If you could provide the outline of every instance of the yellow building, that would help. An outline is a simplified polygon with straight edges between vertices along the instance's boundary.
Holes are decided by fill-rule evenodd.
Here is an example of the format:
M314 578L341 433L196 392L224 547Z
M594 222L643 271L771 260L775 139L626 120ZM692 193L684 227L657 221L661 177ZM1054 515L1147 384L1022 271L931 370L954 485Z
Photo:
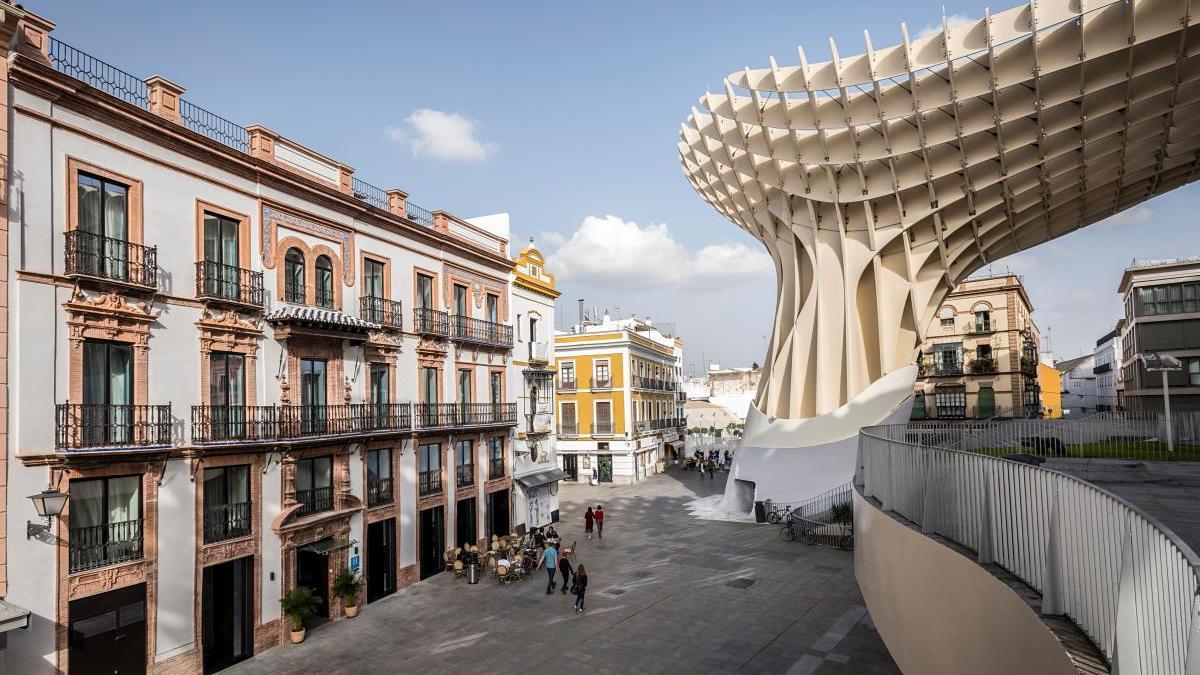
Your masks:
M1053 366L1040 361L1037 367L1039 387L1040 385L1043 417L1049 419L1062 419L1062 373Z
M600 321L585 320L567 333L556 334L554 348L556 372L555 395L558 424L558 453L567 479L588 482L594 475L599 482L633 482L662 470L668 448L682 444L684 422L680 385L683 341L642 319L613 320L606 316Z

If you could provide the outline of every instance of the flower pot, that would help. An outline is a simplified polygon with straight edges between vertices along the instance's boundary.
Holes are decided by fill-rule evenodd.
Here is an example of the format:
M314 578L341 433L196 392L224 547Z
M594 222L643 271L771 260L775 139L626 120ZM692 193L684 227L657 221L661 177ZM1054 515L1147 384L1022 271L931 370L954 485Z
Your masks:
M357 605L349 605L345 606L345 614L347 618L353 618L357 616L359 609Z
M292 630L290 633L290 639L292 644L299 644L304 641L306 634L306 630L302 628L299 630Z

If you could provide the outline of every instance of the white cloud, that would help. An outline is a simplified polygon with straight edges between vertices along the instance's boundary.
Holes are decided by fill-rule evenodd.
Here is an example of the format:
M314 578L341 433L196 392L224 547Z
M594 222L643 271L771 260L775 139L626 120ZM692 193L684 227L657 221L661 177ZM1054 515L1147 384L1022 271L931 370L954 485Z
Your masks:
M560 279L577 283L591 283L614 287L656 289L664 287L712 287L770 275L773 271L772 259L763 251L756 250L739 243L710 244L692 253L672 237L666 224L650 224L644 227L612 215L603 217L587 216L576 231L548 256L547 267L558 273Z
M1142 225L1148 223L1151 219L1153 215L1153 210L1145 206L1137 206L1137 207L1120 212L1104 220L1099 223L1105 227L1122 227L1132 225Z
M916 39L931 37L941 32L943 25L939 22L938 24L927 24L917 34ZM952 14L945 17L946 24L951 27L975 21L976 20L962 14Z
M498 145L480 140L477 136L479 122L456 113L423 108L415 110L406 119L414 134L411 139L407 130L399 127L391 126L385 127L384 133L392 141L410 145L414 157L429 157L443 161L481 162L487 159L498 149Z

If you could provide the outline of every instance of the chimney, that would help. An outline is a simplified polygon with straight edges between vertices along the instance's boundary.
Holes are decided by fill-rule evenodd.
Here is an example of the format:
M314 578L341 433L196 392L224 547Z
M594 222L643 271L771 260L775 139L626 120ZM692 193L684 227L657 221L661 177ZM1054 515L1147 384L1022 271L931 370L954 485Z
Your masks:
M584 299L578 299L579 326L583 324L585 319Z

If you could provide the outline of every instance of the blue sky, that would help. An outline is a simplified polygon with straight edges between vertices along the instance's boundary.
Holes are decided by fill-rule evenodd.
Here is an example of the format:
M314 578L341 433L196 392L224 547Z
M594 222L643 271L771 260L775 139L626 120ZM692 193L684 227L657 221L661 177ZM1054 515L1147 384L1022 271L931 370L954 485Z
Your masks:
M243 125L259 123L355 167L358 176L378 186L405 188L415 203L467 217L500 211L511 213L516 244L532 235L562 268L560 314L574 318L577 297L591 306L673 322L686 341L687 361L701 368L702 358L741 366L762 358L774 305L774 279L756 242L713 212L683 180L675 149L679 126L705 89L719 90L724 76L745 66L764 67L773 53L783 64L795 63L797 44L813 59L826 57L831 35L844 55L860 51L865 28L877 47L897 42L902 20L913 34L939 22L944 3L925 0L772 3L751 8L735 2L342 2L126 2L119 4L66 0L27 4L57 23L56 37L143 78L158 73L187 87L187 99ZM1120 309L1114 292L1122 268L1132 258L1200 254L1200 231L1190 226L1199 193L1191 187L1149 203L1145 211L1118 224L1097 226L1018 257L1012 267L1026 276L1041 329L1051 328L1054 351L1073 357L1113 325ZM945 2L946 14L980 18L985 2Z

